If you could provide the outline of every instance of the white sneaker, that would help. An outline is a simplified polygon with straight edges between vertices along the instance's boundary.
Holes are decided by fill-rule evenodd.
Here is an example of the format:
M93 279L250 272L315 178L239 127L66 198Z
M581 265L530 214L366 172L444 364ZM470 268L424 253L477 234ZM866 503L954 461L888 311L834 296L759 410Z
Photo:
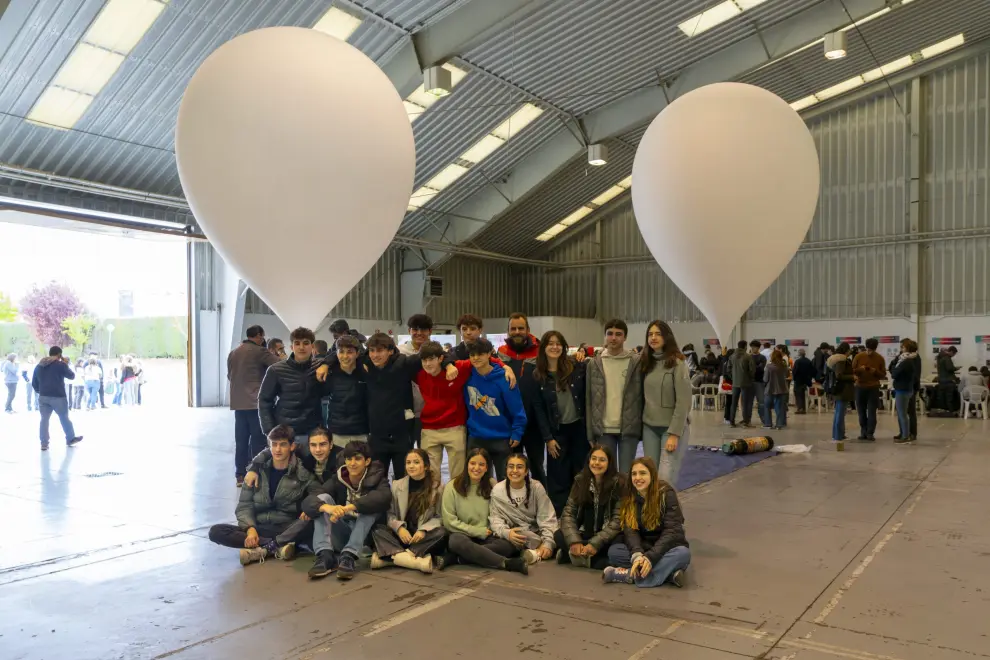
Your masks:
M380 558L377 552L372 553L370 560L370 569L375 570L385 568L391 566L391 562L388 562Z
M296 551L295 542L291 542L278 548L275 554L275 558L285 561L290 561L295 558Z
M240 563L245 566L255 562L262 563L263 564L268 555L267 549L260 547L255 547L257 548L245 549L240 549L239 554Z
M539 554L534 550L530 549L526 549L521 553L521 557L525 560L528 565L536 564L541 559Z

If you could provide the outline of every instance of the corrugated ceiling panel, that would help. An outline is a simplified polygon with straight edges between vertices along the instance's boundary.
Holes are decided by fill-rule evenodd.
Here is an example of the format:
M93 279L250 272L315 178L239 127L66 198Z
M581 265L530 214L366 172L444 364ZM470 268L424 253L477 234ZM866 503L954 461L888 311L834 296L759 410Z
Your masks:
M575 114L587 113L639 87L655 84L658 77L667 77L698 60L740 40L755 34L758 27L764 28L816 4L821 0L772 0L700 35L689 38L677 28L678 24L713 5L712 0L680 0L676 2L657 2L653 0L551 0L520 22L467 53L464 58Z
M343 0L340 4L345 6L351 5L373 13L410 31L432 24L451 11L473 0Z

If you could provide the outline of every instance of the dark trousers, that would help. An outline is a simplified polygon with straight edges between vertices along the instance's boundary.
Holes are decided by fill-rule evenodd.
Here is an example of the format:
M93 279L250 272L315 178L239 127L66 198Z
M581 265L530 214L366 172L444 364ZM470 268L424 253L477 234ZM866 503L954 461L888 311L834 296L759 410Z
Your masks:
M513 451L509 446L509 439L485 439L474 437L469 437L467 444L468 451L477 448L485 449L488 453L492 461L497 480L501 481L506 478L506 464L508 458Z
M102 376L99 383L99 389L98 394L101 407L106 407L104 401L104 384Z
M546 445L535 421L528 424L522 439L522 448L529 459L531 476L545 486L547 485L547 471L544 467L546 452Z
M608 549L610 545L605 545L602 549L591 558L591 568L595 570L602 570L609 565ZM562 551L566 556L569 552L569 546L566 541L562 532L558 529L554 535L554 540L556 547ZM582 538L582 544L587 544L590 538Z
M455 532L450 535L448 541L449 551L460 557L461 563L472 564L492 569L500 569L504 567L504 559L516 556L521 551L506 539L491 537L484 540L473 538L461 533Z
M235 410L235 476L244 477L248 465L255 456L266 448L267 440L261 428L260 418L257 410Z
M85 387L81 385L74 385L73 388L74 399L73 408L76 409L82 409L82 403L85 392Z
M806 412L806 400L808 389L806 385L795 383L794 386L794 390L796 406L796 410L803 413Z
M741 402L742 410L742 422L746 424L750 424L752 419L753 403L755 395L755 387L751 385L744 387L739 387L733 386L732 395L731 408L729 414L729 419L734 425L736 421L736 414Z
M860 435L870 437L874 435L877 424L877 410L879 405L880 393L879 388L870 388L856 387L855 392L856 408L858 413L860 429Z
M7 393L7 397L5 407L5 412L13 412L12 403L14 399L16 394L17 383L16 381L12 383L6 383Z
M412 435L413 424L412 420L408 420L400 426L397 432L387 435L381 435L369 434L369 443L372 453L372 459L381 462L387 473L389 465L392 465L393 480L405 477L405 459L409 451L413 448Z
M421 446L422 426L422 422L420 417L417 417L412 420L410 425L411 429L411 437L413 446L417 448Z
M917 438L918 433L917 410L917 400L919 395L916 391L911 397L908 403L908 408L909 430L911 436Z
M281 546L293 542L303 543L308 545L312 544L313 526L312 521L305 521L297 519L285 525L273 525L259 524L255 528L259 536L259 545L263 546L274 540L277 545ZM246 530L242 529L237 525L227 524L218 524L212 526L209 531L209 539L216 544L232 548L245 548L244 543L247 536Z
M372 529L372 537L377 554L382 558L387 558L408 550L418 557L442 554L446 549L447 532L445 528L441 527L433 529L427 532L422 540L407 546L403 545L398 536L392 529L385 525L378 525Z
M586 426L583 420L568 424L561 424L555 437L560 448L560 455L555 458L547 452L547 491L558 518L561 514L575 477L583 469L589 450Z

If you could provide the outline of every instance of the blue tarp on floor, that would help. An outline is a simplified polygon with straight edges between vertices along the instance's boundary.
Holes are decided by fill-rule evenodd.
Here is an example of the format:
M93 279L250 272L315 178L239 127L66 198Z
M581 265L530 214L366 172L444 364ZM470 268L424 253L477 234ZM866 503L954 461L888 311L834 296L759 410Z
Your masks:
M697 447L691 446L684 458L675 488L680 491L725 475L775 455L773 451L739 455L727 455L721 452L714 452L706 447Z

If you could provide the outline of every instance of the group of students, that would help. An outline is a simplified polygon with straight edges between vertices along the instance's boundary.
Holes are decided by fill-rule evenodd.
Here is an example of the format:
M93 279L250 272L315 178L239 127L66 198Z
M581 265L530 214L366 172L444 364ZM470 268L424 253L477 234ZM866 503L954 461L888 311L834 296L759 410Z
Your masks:
M542 484L531 476L529 459L522 453L510 453L506 460L504 480L492 479L494 460L485 448L471 448L461 471L442 485L439 468L423 448L408 449L404 457L405 474L389 483L386 467L374 459L366 441L350 441L344 448L333 446L329 432L320 426L310 432L305 453L296 446L296 434L292 428L279 424L268 434L269 448L255 457L246 474L235 513L238 524L213 525L208 537L217 544L238 549L242 565L273 558L292 560L299 545L308 545L317 557L307 575L315 580L336 571L339 580L351 580L358 571L362 548L371 544L370 569L399 567L431 573L460 563L527 574L532 563L555 558L557 563L601 570L603 582L655 587L668 582L682 587L691 552L684 531L684 518L674 488L658 476L654 461L647 457L636 458L626 476L618 471L613 451L601 445L593 445L569 492L559 518Z

